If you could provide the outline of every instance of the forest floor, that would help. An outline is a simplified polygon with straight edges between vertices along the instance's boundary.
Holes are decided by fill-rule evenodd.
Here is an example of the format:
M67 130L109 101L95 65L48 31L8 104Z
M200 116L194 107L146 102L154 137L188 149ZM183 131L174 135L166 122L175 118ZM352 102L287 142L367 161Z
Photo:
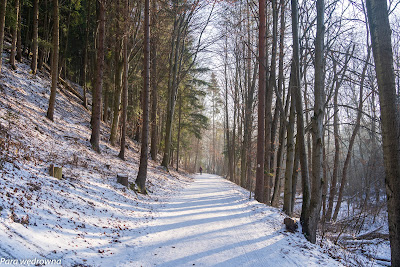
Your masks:
M150 159L147 184L150 194L145 196L137 194L116 182L116 175L120 173L127 174L132 184L137 176L140 146L131 140L127 142L127 157L125 162L118 158L119 148L108 143L110 131L108 124L101 124L101 154L94 153L90 145L90 112L83 107L79 99L64 88L60 87L57 94L54 122L45 119L50 91L50 79L47 73L30 74L29 62L19 63L15 72L4 59L0 83L0 266L44 265L49 266L184 266L301 266L318 265L337 266L342 264L356 266L358 262L370 266L376 263L364 257L355 263L349 262L345 251L327 241L323 246L310 244L300 232L292 234L285 231L283 223L284 215L279 209L268 207L249 198L249 192L222 178L211 175L191 176L183 172L167 171L159 166L159 162ZM49 175L50 164L63 167L64 178L59 180ZM5 52L2 59L9 57ZM80 93L82 88L75 86Z

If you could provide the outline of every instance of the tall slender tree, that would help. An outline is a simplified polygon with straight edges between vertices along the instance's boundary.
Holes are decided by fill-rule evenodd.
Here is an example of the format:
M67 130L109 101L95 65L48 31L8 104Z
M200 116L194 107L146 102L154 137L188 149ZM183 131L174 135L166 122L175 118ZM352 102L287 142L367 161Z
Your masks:
M312 175L310 207L310 210L308 218L308 227L306 230L306 237L310 242L315 243L316 241L316 233L319 220L322 201L322 191L323 177L322 173L323 167L323 135L324 131L323 129L324 107L325 100L324 87L324 33L325 29L324 24L324 13L325 9L324 0L317 0L316 4L317 12L317 29L315 45L315 69L314 92L314 115L312 121L312 145L313 149L312 156Z
M2 61L2 57L4 38L4 34L5 20L6 12L7 0L3 0L1 3L0 8L0 75L1 73Z
M128 46L129 22L128 20L129 16L128 11L129 13L129 5L128 0L125 0L124 15L124 27L123 46L123 63L124 67L123 72L123 82L122 101L123 105L122 110L122 126L121 143L121 147L120 151L119 156L122 160L125 160L125 149L126 139L127 119L128 97L128 71L129 67L128 56Z
M33 24L32 43L32 57L31 66L32 74L36 75L37 70L38 54L38 30L39 10L39 0L34 0L33 5Z
M391 41L391 31L388 16L388 12L387 1L377 0L366 0L367 12L371 38L372 47L378 84L379 95L381 114L384 159L388 214L389 228L389 235L391 247L391 262L392 266L400 266L400 163L400 128L398 102L398 96L396 96L395 79L393 63L393 55Z
M210 85L208 88L210 95L210 101L212 117L212 144L211 155L212 159L211 160L211 169L212 173L216 173L216 120L216 116L219 112L219 108L217 108L221 105L221 101L219 93L219 88L215 73L213 72L211 75Z
M48 109L47 112L47 118L53 121L54 119L54 115L56 95L58 79L58 70L59 48L59 13L58 0L53 0L53 18L54 22L53 29L52 51L51 72L52 81L51 84L51 90Z
M279 105L283 105L282 101L284 77L284 53L285 45L284 41L285 33L285 22L286 0L280 0L279 6L280 8L280 20L279 43L279 50L278 83L278 89L276 92L276 100L275 111L271 129L271 142L272 146L271 150L272 152L270 160L271 169L275 174L275 178L273 195L271 201L271 206L278 206L280 197L281 187L281 180L280 173L281 164L283 157L282 150L285 142L284 137L285 128L286 120L286 114L283 114L280 109L280 108L284 109ZM278 138L278 143L279 145L277 153L276 163L276 167L274 166L275 158L275 138L278 125L278 120L280 116L280 128ZM294 108L293 113L295 109L294 101L293 103ZM293 145L293 155L294 153L294 143ZM291 183L291 176L289 180Z
M119 122L120 118L120 114L121 94L123 89L121 85L122 78L123 74L123 63L121 60L121 49L122 45L121 26L121 22L118 16L115 21L116 32L115 36L114 53L114 62L115 66L114 81L114 91L113 108L113 115L111 127L110 142L113 145L115 145L117 139ZM121 1L119 0L114 1L117 15L121 10Z
M287 126L287 143L286 164L285 179L284 194L284 198L283 211L290 216L292 215L291 205L292 195L292 184L293 168L295 157L295 147L294 138L295 128L294 130L295 124L295 99L294 92L295 88L293 88L295 81L295 72L296 70L292 59L291 72L291 76L289 86L289 90L288 99L290 98L291 100L289 118L289 122ZM282 142L281 146L284 146L284 143ZM289 105L289 101L287 101L287 105ZM272 201L272 205L274 205L274 201ZM279 190L277 194L280 194ZM277 169L277 174L279 173Z
M156 37L157 17L157 1L153 0L152 2L151 21L152 19L151 25L152 29L151 40L151 73L151 129L151 158L156 161L157 158L158 131L157 128L157 106L158 102L157 77L157 42Z
M144 41L143 48L144 52L143 77L143 102L142 100L143 115L142 136L140 162L138 175L135 183L137 184L140 193L146 194L147 192L145 184L147 176L148 156L148 146L149 124L149 99L150 77L150 21L149 0L145 0L144 17Z
M97 24L98 30L97 43L97 47L96 70L95 85L93 89L93 98L92 113L91 122L92 132L90 141L93 148L96 152L100 153L100 148L99 144L100 140L100 130L102 103L102 95L104 63L104 51L105 29L105 0L97 0Z
M86 109L87 107L87 75L88 71L89 51L89 28L90 22L89 24L91 12L91 0L87 0L86 7L87 13L85 23L85 45L84 52L83 73L83 105Z
M10 63L13 69L15 70L16 68L15 62L16 52L17 39L19 23L18 24L19 12L19 0L14 0L14 13L16 16L15 24L13 25L12 30L12 44L10 56Z
M22 16L21 16L23 5L23 1L19 1L19 9L17 22L18 26L17 29L17 35L16 54L16 59L18 62L22 62L22 43L21 30L22 24L21 20Z
M264 198L264 175L265 137L265 99L266 77L266 70L265 66L266 62L265 57L265 41L266 33L265 0L259 0L259 16L260 20L259 25L259 56L258 60L259 72L259 81L258 104L258 125L257 148L257 161L256 176L255 199L259 201L259 202L263 202Z
M300 221L303 229L303 233L306 233L308 228L308 218L310 199L310 184L309 177L307 156L305 140L305 135L303 111L302 98L302 92L300 84L300 52L299 31L298 0L291 0L291 4L293 47L293 62L292 60L293 68L293 90L295 90L294 95L296 103L297 123L296 152L294 163L294 169L292 177L292 199L291 203L292 207L291 210L293 210L296 188L295 189L298 164L300 161L301 171L302 193L303 197L302 202L302 209Z
M277 0L271 0L272 7L273 19L272 40L271 61L269 74L268 87L266 91L265 110L265 163L264 168L266 173L265 177L264 188L264 201L266 204L270 204L271 198L272 180L273 176L272 175L273 171L271 167L272 143L271 144L272 138L271 139L272 134L271 130L272 124L272 107L273 93L276 86L276 72L278 33L278 4Z

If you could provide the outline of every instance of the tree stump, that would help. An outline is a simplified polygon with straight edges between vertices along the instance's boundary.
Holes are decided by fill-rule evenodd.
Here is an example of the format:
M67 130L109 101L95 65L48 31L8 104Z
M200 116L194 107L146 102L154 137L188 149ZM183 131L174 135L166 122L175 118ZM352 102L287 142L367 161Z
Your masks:
M53 177L54 177L54 164L50 164L49 171L49 175Z
M62 178L62 167L54 167L54 177L61 180Z
M53 165L55 164L51 164L49 168L49 172L50 176L54 177L58 179L62 179L62 167L57 167Z
M124 174L117 174L117 183L119 183L127 187L128 187L129 183L128 185L128 175Z
M286 226L286 230L292 233L296 232L298 228L298 223L294 220L290 218L286 218L284 219L284 223Z

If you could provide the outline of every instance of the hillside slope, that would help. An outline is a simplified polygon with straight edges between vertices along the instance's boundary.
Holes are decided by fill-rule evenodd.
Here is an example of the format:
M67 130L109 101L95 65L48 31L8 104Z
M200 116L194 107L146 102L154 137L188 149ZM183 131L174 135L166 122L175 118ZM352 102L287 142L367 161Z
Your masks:
M16 71L12 71L4 59L0 82L0 139L2 146L0 157L0 239L8 241L0 243L0 257L8 259L62 259L62 265L87 264L96 265L96 259L102 257L115 257L126 248L121 239L137 234L138 226L145 223L153 217L152 210L157 204L190 182L191 178L174 172L168 173L153 161L149 161L148 189L152 192L150 196L137 195L131 190L127 190L116 182L117 173L128 174L130 182L134 182L138 171L139 149L133 142L128 141L127 160L123 161L118 158L119 148L110 146L107 141L109 136L109 127L103 124L101 130L101 156L90 149L90 113L82 106L77 98L65 90L58 90L54 123L45 118L50 90L50 81L48 75L40 72L35 76L31 75L28 64L20 63ZM58 180L48 175L48 168L51 163L63 167L64 179ZM4 53L3 58L9 58Z

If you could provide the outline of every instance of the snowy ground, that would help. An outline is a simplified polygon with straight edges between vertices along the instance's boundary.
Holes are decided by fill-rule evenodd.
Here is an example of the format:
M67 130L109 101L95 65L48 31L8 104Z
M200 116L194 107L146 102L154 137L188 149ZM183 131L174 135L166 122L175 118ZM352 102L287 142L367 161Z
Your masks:
M109 126L102 124L101 155L94 152L90 146L90 114L81 104L77 98L64 89L58 91L54 123L45 118L50 90L50 80L46 74L39 73L35 76L31 75L28 64L18 64L18 71L12 71L8 63L3 59L2 75L0 79L0 241L0 266L6 264L6 260L17 259L62 259L62 264L66 266L82 265L101 266L102 258L116 258L127 248L120 239L136 237L141 231L139 226L144 224L153 218L153 209L191 181L190 177L172 171L168 173L154 161L149 161L148 189L152 192L150 196L142 196L116 183L116 173L128 174L130 182L134 182L138 171L139 147L129 140L126 161L118 159L119 147L109 146ZM51 163L63 167L64 180L58 180L48 175L48 168ZM9 57L3 53L3 58Z
M300 233L292 234L285 232L283 222L284 215L278 210L248 199L247 191L219 177L208 175L196 176L194 180L183 173L167 172L154 161L149 161L148 186L151 194L147 196L139 195L116 183L116 173L128 173L130 182L134 182L138 170L139 146L128 140L127 161L118 160L119 147L109 146L109 126L102 124L101 156L90 149L90 114L81 104L79 99L64 89L58 90L54 123L45 118L50 90L50 81L47 74L30 75L29 64L18 63L18 71L13 71L4 59L0 83L0 266L22 266L16 260L35 260L34 265L45 259L55 261L45 266L152 266L189 266L307 266L320 265L337 266L346 262L344 257L338 262L329 257L332 253L325 248L310 244ZM64 179L58 180L48 175L48 168L51 163L63 167ZM329 250L335 249L335 257L343 251L332 245ZM369 266L375 263L365 261ZM9 56L3 53L3 59Z
M156 216L156 220L150 222L144 237L138 237L139 242L131 254L132 262L126 262L126 266L239 266L340 266L342 265L321 252L320 248L305 241L304 237L300 233L292 234L286 232L282 223L285 216L273 208L268 207L248 198L248 193L232 183L218 176L205 174L196 176L195 181L180 194L167 202Z

